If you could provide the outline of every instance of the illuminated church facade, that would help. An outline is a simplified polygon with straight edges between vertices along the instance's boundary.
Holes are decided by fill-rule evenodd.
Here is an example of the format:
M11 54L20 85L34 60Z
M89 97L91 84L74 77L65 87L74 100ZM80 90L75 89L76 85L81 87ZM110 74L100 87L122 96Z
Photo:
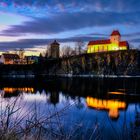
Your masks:
M110 38L111 39L105 40L100 40L90 41L88 44L87 53L91 53L102 52L114 51L121 50L127 50L129 49L129 45L127 41L121 41L121 36L118 30L115 30L111 33Z

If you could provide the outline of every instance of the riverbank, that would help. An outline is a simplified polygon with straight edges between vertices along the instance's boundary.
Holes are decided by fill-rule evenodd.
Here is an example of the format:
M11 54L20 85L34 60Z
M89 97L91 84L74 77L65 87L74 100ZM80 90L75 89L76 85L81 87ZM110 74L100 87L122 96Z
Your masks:
M45 58L39 61L38 63L26 65L6 65L0 64L0 77L19 77L23 78L28 77L34 78L32 77L38 77L42 76L43 77L48 76L69 77L94 77L115 77L113 78L122 77L140 77L140 51L136 50L128 50L126 51L105 52L99 53L87 54L83 54L75 56L66 57L57 59L53 59Z
M20 79L24 78L22 79L30 78L28 79L32 78L30 79L38 77L42 78L41 77L43 78L44 77L57 78L55 77L60 78L140 78L140 75L78 75L66 74L62 74L54 75L56 74L48 75L44 74L38 75L20 75L16 74L18 75L1 75L1 78L22 78Z
M140 75L77 75L65 74L56 75L59 77L66 77L70 78L74 77L75 79L75 77L88 78L140 78ZM54 75L53 74L53 76L54 76Z

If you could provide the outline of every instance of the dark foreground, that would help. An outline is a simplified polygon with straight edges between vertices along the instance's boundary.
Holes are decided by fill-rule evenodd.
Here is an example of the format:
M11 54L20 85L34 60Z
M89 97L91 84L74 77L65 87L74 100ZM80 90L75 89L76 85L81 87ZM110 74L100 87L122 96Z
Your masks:
M89 140L100 139L107 140L140 139L140 78L124 78L108 79L106 78L102 79L92 78L94 79L84 78L54 78L43 77L45 78L27 79L0 79L0 100L1 104L0 115L1 119L0 128L0 139L36 139L40 140L49 139L68 139L66 140L73 139L78 139Z
M39 59L37 63L25 65L21 64L7 65L0 64L0 77L33 77L48 76L46 75L53 76L70 76L68 75L75 76L84 76L86 75L87 77L94 76L113 76L111 75L118 76L139 76L140 78L140 51L138 50L125 50L127 51L122 51L104 52L89 54L84 54L73 56L67 56L62 58L56 59L41 57Z

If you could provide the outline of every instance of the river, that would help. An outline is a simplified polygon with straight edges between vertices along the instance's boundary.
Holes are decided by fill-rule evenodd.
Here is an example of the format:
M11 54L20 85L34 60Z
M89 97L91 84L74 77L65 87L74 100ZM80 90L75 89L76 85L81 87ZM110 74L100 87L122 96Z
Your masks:
M48 122L42 123L47 131L47 135L41 134L40 139L46 138L51 139L59 138L64 139L82 139L86 140L91 139L115 140L128 139L126 140L140 138L140 78L74 78L54 78L43 77L45 78L21 79L0 79L1 108L1 112L5 110L7 105L12 106L13 102L16 101L15 109L20 108L20 109L15 111L12 121L15 121L21 117L26 116L23 120L27 122L27 118L32 118L35 114L32 112L36 112L36 119L41 120L46 116L50 116L54 114L50 123L50 118L49 120L49 125L51 122L51 131L49 126L47 124ZM48 130L53 132L53 134L48 132ZM12 126L12 122L10 125Z

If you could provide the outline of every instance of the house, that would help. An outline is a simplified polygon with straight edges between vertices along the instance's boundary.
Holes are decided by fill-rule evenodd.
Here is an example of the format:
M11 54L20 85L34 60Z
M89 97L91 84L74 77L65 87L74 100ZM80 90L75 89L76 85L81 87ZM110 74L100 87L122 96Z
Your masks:
M129 49L129 45L127 41L121 41L121 35L118 30L115 30L111 33L110 38L111 39L103 40L98 40L90 41L88 44L87 49L87 53L91 53L102 52L114 51L121 50L127 50Z
M0 58L0 62L4 64L18 64L20 60L19 55L15 54L5 53L3 53Z
M38 63L39 57L37 56L25 56L26 64L29 64Z

